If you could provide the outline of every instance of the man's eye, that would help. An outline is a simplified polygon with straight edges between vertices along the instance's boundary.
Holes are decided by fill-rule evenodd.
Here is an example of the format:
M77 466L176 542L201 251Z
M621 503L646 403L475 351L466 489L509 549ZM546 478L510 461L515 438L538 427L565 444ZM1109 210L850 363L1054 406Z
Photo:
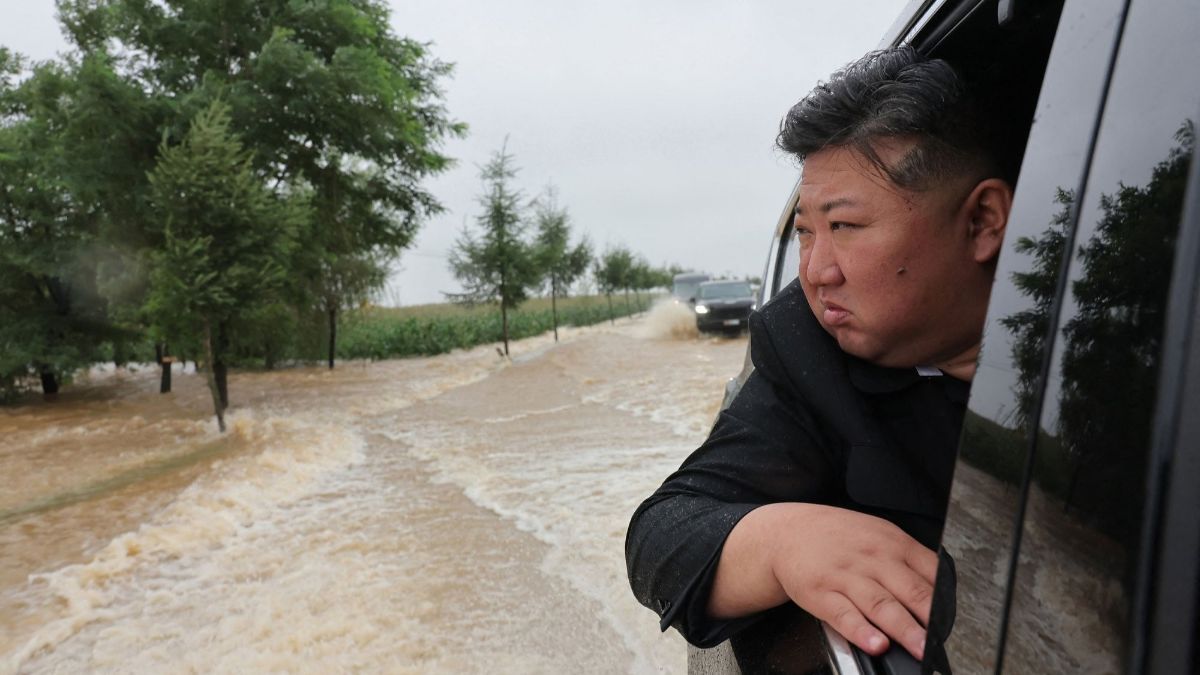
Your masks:
M851 229L855 227L855 225L849 223L841 222L831 222L830 227L831 231L837 231L841 229Z

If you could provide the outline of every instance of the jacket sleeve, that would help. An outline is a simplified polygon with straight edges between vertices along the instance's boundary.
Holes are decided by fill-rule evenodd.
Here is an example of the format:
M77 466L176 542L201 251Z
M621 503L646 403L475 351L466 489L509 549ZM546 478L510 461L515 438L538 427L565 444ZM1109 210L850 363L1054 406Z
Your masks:
M638 601L660 614L662 630L674 625L689 642L701 648L714 646L754 621L755 617L721 621L707 617L707 604L721 550L730 531L749 511L768 503L792 501L821 502L830 499L833 461L821 442L816 424L786 385L777 354L760 315L751 317L751 355L756 367L728 409L721 413L707 440L634 513L626 538L626 557L630 581Z

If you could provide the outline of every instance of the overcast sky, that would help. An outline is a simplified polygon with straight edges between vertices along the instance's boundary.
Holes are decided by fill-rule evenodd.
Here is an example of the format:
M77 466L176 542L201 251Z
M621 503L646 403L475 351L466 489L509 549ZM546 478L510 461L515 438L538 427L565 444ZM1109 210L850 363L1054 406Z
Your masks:
M505 140L520 169L517 184L529 198L553 183L578 235L586 234L598 249L622 243L654 264L672 263L715 274L761 275L770 235L798 172L793 163L773 148L774 135L787 108L833 70L874 47L906 2L901 0L711 2L707 0L568 2L549 0L423 0L393 3L392 25L398 34L431 43L434 56L455 64L454 76L443 83L450 116L469 125L467 138L446 142L445 151L458 165L427 184L447 210L424 225L413 248L404 253L381 300L386 304L415 304L441 301L441 292L458 290L445 259L463 225L473 227L480 190L479 167ZM57 28L52 0L0 0L0 44L38 59L50 58L67 47Z

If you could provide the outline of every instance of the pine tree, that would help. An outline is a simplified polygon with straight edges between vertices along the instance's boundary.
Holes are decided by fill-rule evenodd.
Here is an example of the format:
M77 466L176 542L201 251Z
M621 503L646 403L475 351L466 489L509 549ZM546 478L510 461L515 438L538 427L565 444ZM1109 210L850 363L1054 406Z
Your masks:
M556 190L548 188L536 204L536 216L537 232L535 240L535 253L543 281L549 283L552 303L552 312L555 340L558 341L557 297L586 272L592 258L590 243L584 238L574 246L570 245L570 224L567 209L558 205Z
M231 131L227 106L217 101L195 117L182 143L172 146L163 141L157 166L150 176L152 203L162 217L162 247L150 253L150 288L144 308L160 336L173 342L199 336L219 427L225 429L224 412L229 403L227 381L227 355L232 320L271 301L284 282L297 233L306 211L303 204L281 201L265 188L252 168L252 157Z
M484 192L478 200L483 210L476 220L481 233L478 238L465 228L450 255L450 266L465 290L461 293L447 294L453 301L467 303L494 302L500 306L505 356L509 353L508 313L527 298L529 289L537 283L539 275L534 246L526 240L525 206L520 191L510 186L518 171L513 165L513 158L503 146L482 169L481 178L484 184Z

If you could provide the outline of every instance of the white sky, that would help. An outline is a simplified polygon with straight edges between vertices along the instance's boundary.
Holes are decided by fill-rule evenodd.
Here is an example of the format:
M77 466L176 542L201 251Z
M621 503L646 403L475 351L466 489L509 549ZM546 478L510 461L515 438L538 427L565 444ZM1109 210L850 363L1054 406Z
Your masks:
M906 2L882 0L716 2L709 0L608 1L576 3L547 0L409 0L392 0L395 32L432 44L432 54L456 65L453 78L444 82L450 115L470 126L467 138L447 142L445 152L459 161L456 166L427 184L447 211L424 225L414 248L404 253L382 299L385 305L441 302L441 292L458 290L445 259L464 223L473 226L480 186L477 169L505 140L520 169L517 184L530 198L553 182L578 234L586 234L597 248L622 243L654 264L674 263L715 274L760 275L772 230L798 173L792 162L773 148L774 135L787 108L833 70L874 47ZM57 28L52 0L0 0L0 44L37 59L50 58L67 47Z

